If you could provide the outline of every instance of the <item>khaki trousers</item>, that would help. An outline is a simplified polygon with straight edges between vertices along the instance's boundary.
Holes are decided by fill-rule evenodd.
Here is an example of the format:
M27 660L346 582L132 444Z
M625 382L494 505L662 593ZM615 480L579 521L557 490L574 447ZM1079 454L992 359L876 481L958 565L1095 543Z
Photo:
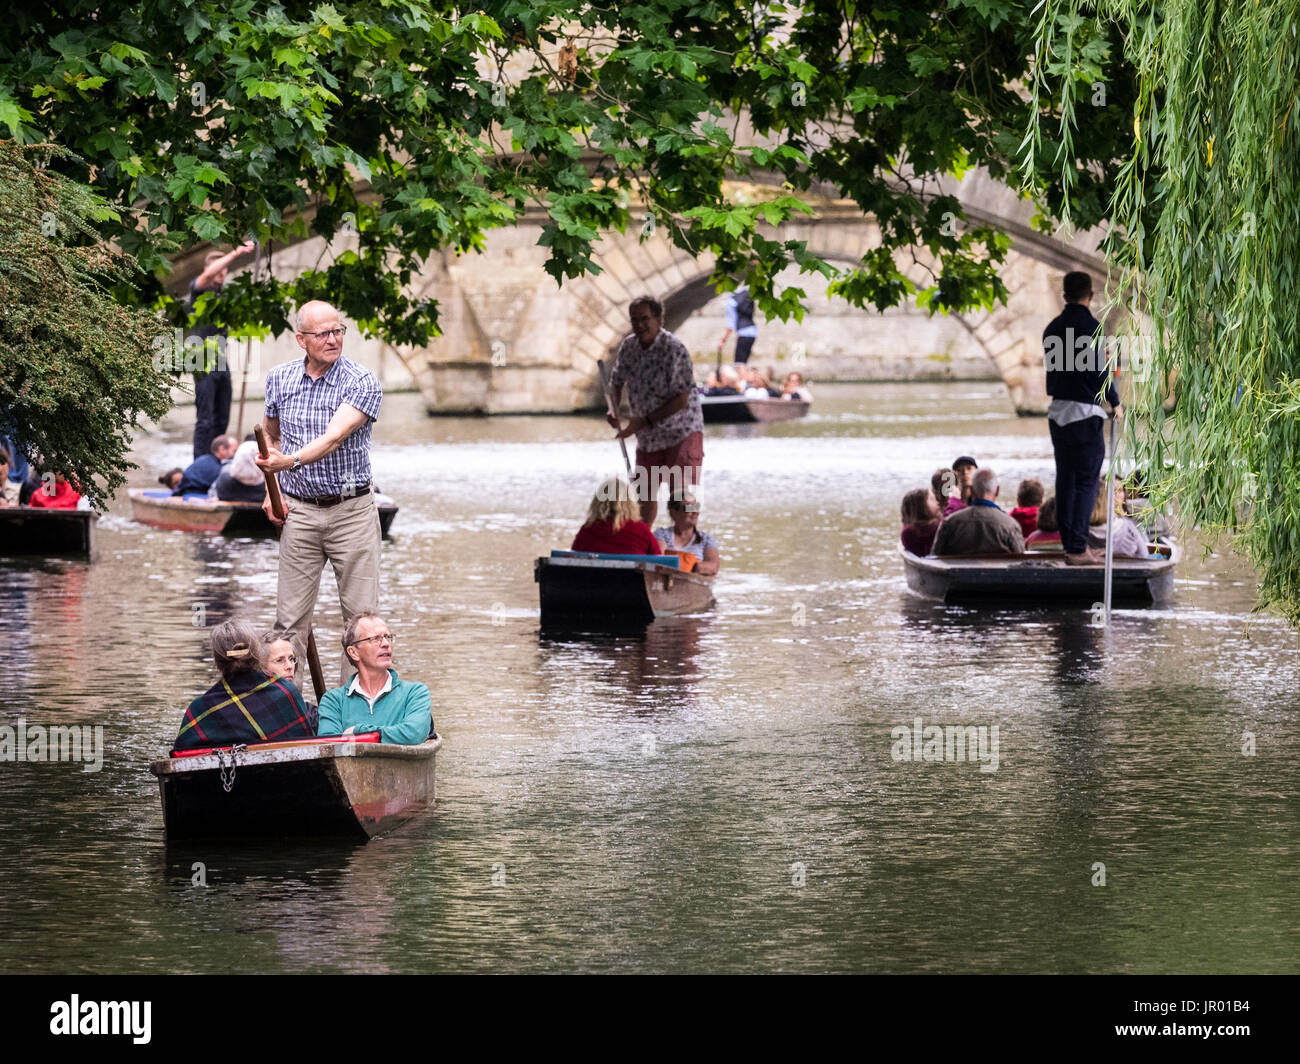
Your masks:
M335 506L323 507L288 497L285 501L290 510L280 537L276 628L289 631L297 661L294 681L304 691L307 633L313 621L321 576L326 560L332 565L338 586L344 626L355 614L378 609L381 532L374 492L344 500ZM346 683L355 670L345 651L341 653L339 684Z

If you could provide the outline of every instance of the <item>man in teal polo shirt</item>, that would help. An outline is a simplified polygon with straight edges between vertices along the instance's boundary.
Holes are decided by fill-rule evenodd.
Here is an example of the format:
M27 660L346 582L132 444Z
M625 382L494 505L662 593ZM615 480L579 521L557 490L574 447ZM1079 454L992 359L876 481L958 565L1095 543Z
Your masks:
M342 640L345 652L358 670L349 684L328 691L320 702L319 736L359 734L379 730L381 742L412 745L422 743L434 733L430 692L424 683L402 681L391 666L393 638L384 620L376 613L367 611L355 615L348 622Z

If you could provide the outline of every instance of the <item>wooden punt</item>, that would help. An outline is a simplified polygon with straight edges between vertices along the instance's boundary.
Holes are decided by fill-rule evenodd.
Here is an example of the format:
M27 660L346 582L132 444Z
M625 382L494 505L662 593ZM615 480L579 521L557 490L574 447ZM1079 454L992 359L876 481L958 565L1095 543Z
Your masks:
M95 553L95 531L98 515L92 510L51 509L24 506L0 508L0 556L70 556L93 560Z
M230 536L274 535L274 527L266 517L259 504L211 500L205 496L174 496L165 491L132 489L128 492L132 519L160 528L197 532L219 533ZM396 502L389 496L377 493L376 500L382 535L386 538L398 510Z
M416 746L317 739L267 743L221 753L210 753L154 761L149 768L158 777L167 839L325 836L368 838L387 833L429 807L435 799L435 755L444 740L436 737ZM228 775L233 762L235 779L227 792L222 783L223 762Z
M765 423L791 420L804 417L810 409L810 403L804 400L764 399L750 399L738 396L701 396L700 401L704 424Z
M562 551L536 559L534 576L539 588L542 627L587 630L610 630L642 628L656 618L702 612L713 604L713 577L679 571L675 565L651 560L653 556L604 555Z
M922 597L950 603L1031 603L1043 605L1089 605L1104 601L1104 566L1067 566L1061 550L1032 551L1017 555L918 557L902 547L898 548L903 560L908 588ZM1113 564L1112 600L1116 605L1139 606L1160 604L1172 598L1174 571L1181 554L1176 546L1166 547L1149 561L1116 557Z

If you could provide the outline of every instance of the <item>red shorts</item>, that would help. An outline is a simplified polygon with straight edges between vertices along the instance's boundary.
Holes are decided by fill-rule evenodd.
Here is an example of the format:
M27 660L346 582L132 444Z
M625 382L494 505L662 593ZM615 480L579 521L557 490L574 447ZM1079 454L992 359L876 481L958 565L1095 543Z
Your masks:
M657 500L660 485L667 485L670 494L689 489L699 484L703 457L703 433L695 430L673 446L655 451L645 451L638 447L636 455L636 479L641 482L649 493L643 497L651 500Z

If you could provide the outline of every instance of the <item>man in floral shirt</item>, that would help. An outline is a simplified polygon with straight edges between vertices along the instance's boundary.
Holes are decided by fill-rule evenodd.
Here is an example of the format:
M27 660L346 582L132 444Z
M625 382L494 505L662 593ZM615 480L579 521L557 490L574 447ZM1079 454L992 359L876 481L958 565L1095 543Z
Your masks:
M621 342L611 380L613 410L619 411L625 387L632 417L624 428L617 413L606 416L620 439L635 434L637 438L635 482L643 521L652 528L657 512L660 485L667 482L670 492L686 491L699 483L703 454L703 419L690 356L684 345L670 332L662 328L663 304L645 295L633 301L629 309L632 333Z

